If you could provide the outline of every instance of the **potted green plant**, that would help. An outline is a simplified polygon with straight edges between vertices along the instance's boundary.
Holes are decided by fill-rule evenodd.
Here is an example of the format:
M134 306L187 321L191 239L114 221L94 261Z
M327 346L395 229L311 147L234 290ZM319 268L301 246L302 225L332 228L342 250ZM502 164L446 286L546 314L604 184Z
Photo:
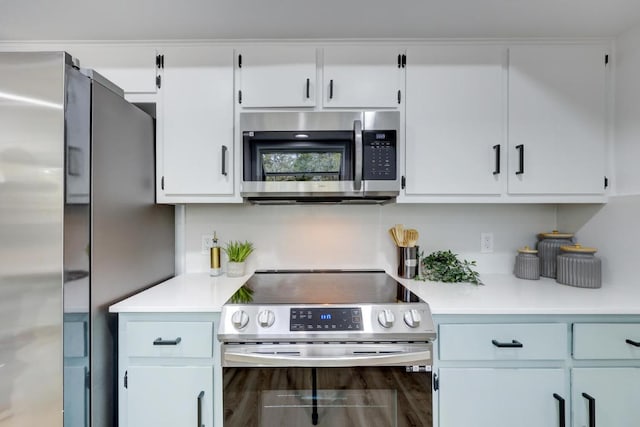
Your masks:
M245 271L245 262L248 256L253 252L254 248L252 243L247 241L242 242L238 241L230 241L225 246L224 250L228 257L227 272L227 277L239 277L244 275Z

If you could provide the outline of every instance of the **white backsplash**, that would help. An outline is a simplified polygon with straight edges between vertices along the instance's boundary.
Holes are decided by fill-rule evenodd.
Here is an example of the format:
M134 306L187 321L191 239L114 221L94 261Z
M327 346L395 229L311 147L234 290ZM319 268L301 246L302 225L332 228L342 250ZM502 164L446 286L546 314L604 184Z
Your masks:
M423 252L449 249L467 259L478 261L478 271L482 273L508 273L512 271L514 257L518 247L535 244L537 233L556 228L556 205L447 205L426 205L346 206L262 206L240 205L187 205L185 223L185 272L206 271L209 267L208 255L201 252L201 236L217 231L221 244L230 240L251 240L257 249L248 259L249 268L340 268L347 269L396 267L396 252L387 229L399 222L420 232L419 244ZM494 252L489 254L480 253L480 236L481 232L492 232L494 236Z

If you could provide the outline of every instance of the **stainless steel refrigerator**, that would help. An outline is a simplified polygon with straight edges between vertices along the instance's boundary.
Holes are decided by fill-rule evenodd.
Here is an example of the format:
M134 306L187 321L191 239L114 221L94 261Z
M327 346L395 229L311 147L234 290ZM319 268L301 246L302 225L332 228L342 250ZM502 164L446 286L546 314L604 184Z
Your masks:
M149 115L125 100L122 91L96 73L78 68L70 56L62 52L41 53L0 53L0 427L61 426L70 427L115 425L115 323L107 313L108 305L174 275L174 209L155 204L155 180L154 121Z

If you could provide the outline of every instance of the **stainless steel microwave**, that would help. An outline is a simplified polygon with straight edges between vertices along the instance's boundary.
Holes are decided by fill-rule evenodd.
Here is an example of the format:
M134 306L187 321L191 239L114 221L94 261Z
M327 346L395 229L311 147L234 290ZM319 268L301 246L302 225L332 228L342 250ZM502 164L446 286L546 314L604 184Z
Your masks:
M253 203L384 203L395 199L400 190L399 165L399 137L400 117L397 111L351 111L347 112L286 112L240 113L240 130L242 138L242 170L241 195Z

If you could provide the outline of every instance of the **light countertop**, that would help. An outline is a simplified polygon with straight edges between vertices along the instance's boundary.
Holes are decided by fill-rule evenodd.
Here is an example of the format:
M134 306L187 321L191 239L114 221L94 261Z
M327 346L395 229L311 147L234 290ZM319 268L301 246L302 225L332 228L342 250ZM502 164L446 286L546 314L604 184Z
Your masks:
M434 315L451 314L575 314L640 314L640 285L626 284L605 284L599 289L578 288L557 284L554 279L543 278L535 281L518 279L509 274L481 275L484 286L468 284L451 284L418 281L398 278L393 272L387 271L396 279L428 303ZM109 307L109 312L220 312L222 306L240 286L248 280L252 273L238 278L230 278L226 276L212 277L205 272L180 275Z

